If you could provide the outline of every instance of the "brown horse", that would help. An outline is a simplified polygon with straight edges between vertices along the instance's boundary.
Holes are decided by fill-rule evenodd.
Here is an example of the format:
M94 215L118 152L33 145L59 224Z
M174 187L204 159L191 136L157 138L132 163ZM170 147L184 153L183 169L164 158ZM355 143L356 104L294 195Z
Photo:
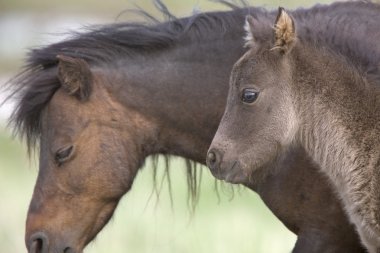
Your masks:
M216 130L224 109L230 71L234 62L243 54L244 18L248 12L269 21L276 14L259 8L248 8L227 12L205 13L152 26L136 24L118 24L95 29L87 33L79 34L66 41L35 50L30 53L26 70L13 81L16 96L20 100L12 118L16 131L26 139L31 149L39 142L40 164L39 174L28 214L25 240L30 253L65 252L80 252L90 242L109 220L119 200L130 188L137 171L147 156L160 153L178 155L200 163L204 163L207 150ZM348 222L340 205L324 177L301 149L290 153L283 161L272 166L281 168L280 174L266 176L261 182L250 182L248 186L257 191L276 216L292 231L299 236L293 252L363 252L354 229ZM294 12L295 18L305 25L302 32L344 54L353 54L353 58L362 56L360 48L354 51L343 47L348 37L363 44L374 44L380 36L376 31L380 18L378 5L367 3L338 3ZM323 28L319 33L310 35L310 21L337 33L334 37L326 36ZM373 32L373 37L366 39L356 27L364 22ZM359 13L353 19L348 13ZM340 21L345 24L344 33Z
M303 148L329 178L343 201L345 209L351 221L355 224L363 243L370 253L379 252L380 248L380 183L380 81L368 72L374 68L378 68L380 53L367 49L368 66L363 67L354 58L349 58L326 47L297 34L297 24L287 12L280 8L273 29L271 25L262 26L259 20L251 16L247 16L248 44L250 49L235 65L231 73L230 88L225 113L210 148L209 161L215 175L230 182L248 182L260 180L273 163L280 161L293 149Z

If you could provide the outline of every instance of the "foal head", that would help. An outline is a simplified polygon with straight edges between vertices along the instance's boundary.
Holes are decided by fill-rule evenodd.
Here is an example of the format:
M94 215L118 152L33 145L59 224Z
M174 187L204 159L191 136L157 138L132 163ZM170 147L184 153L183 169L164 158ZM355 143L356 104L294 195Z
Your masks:
M288 57L297 41L294 20L280 7L273 31L269 24L263 24L249 15L246 20L247 44L250 49L235 65L232 71L228 98L225 112L208 153L207 162L215 177L234 183L247 183L250 179L251 173L263 167L267 167L273 163L292 141L297 127L297 122L292 101L292 93L288 85L291 81L291 59Z

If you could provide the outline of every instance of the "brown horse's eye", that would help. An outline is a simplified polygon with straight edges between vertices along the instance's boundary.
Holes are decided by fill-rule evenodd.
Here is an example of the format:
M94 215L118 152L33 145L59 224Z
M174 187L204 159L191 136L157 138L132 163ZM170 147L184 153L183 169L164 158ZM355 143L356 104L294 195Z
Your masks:
M56 161L59 165L66 161L70 156L71 152L72 154L73 146L69 146L58 150L55 155L55 159Z
M241 100L245 103L251 103L255 102L258 97L259 93L259 92L254 89L250 88L247 88L242 91Z

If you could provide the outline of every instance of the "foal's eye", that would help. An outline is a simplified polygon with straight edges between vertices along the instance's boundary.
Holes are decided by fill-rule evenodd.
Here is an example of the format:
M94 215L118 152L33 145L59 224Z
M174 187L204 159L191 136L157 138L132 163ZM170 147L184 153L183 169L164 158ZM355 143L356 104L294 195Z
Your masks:
M64 162L69 158L71 153L72 153L73 147L74 146L69 146L58 150L55 155L55 159L58 164L62 164Z
M258 97L259 93L259 92L254 89L250 88L247 88L242 91L241 100L245 103L251 103L255 102Z

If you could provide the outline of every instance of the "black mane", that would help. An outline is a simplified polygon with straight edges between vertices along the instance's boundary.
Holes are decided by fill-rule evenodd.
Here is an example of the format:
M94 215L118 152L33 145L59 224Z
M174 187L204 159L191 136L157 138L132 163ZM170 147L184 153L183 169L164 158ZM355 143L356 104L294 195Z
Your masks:
M55 92L60 86L56 71L58 62L57 58L58 54L85 59L92 67L113 62L119 58L132 57L136 55L146 54L160 50L168 49L182 41L192 42L213 36L221 38L226 31L232 27L236 27L236 22L239 22L233 12L217 12L199 13L187 18L177 18L158 0L154 0L155 4L167 20L162 23L143 10L135 10L144 17L146 22L127 22L101 26L94 26L89 28L84 32L72 32L70 38L63 41L43 47L33 49L28 53L24 70L5 86L13 91L9 98L17 98L17 103L9 122L14 130L14 134L26 139L28 150L30 151L37 145L41 132L41 117L43 110ZM239 9L236 5L223 1L216 1L235 9Z
M26 64L23 71L8 83L6 88L13 91L10 98L17 98L17 104L10 119L10 123L13 127L15 134L26 139L28 150L33 149L38 142L41 131L41 117L43 110L55 92L60 86L57 76L57 55L61 54L84 59L92 66L97 66L114 62L119 58L132 57L143 54L148 54L154 51L169 49L181 43L194 43L208 39L222 39L224 34L227 30L241 28L246 14L268 17L268 22L272 22L270 17L273 13L260 8L241 8L222 0L216 1L234 9L227 12L218 12L198 13L186 18L175 18L160 1L154 1L167 20L162 23L143 10L137 10L145 19L146 23L119 23L110 25L88 28L86 32L78 33L73 33L69 39L44 47L31 50L27 57ZM374 49L363 46L355 40L350 41L355 35L345 34L344 30L345 26L344 21L350 17L330 16L339 10L342 14L342 8L352 11L361 8L365 8L369 15L379 14L380 5L364 1L358 2L337 3L329 5L321 5L308 9L299 9L291 13L297 21L301 21L304 28L302 35L305 39L313 41L317 44L327 44L334 50L348 58L360 63L356 64L364 66L368 74L374 73L374 78L378 78L378 66L379 58L378 54L374 53ZM313 16L325 21L324 13L328 7L330 19L324 23L323 31L307 31L313 26L308 19ZM342 22L342 31L328 31L329 27L333 27L334 22ZM340 39L344 36L348 39L343 46ZM360 24L356 24L360 29Z

